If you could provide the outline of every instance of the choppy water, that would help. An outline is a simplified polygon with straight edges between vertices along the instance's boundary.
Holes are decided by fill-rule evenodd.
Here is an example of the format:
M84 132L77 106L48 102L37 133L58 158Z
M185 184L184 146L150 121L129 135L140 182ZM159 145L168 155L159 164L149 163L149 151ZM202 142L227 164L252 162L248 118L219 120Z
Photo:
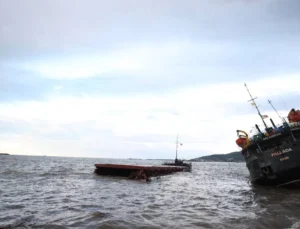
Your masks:
M78 158L41 157L13 156L0 156L0 227L17 228L173 228L235 228L239 229L248 228L300 228L300 190L290 190L279 188L271 188L252 186L248 181L248 173L244 163L193 163L193 173L179 173L163 177L149 183L94 175L94 164L103 162L137 164L160 164L160 161L147 160L113 160Z

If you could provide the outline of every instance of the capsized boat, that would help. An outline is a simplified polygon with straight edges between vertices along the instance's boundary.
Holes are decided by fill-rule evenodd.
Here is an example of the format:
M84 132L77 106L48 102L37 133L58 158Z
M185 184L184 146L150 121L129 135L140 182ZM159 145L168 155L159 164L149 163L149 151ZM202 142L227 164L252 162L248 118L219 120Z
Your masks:
M271 118L272 127L268 127L264 120L268 117L261 114L246 84L245 85L251 98L252 105L254 105L264 125L264 129L262 131L256 123L255 127L258 132L250 138L246 131L237 130L238 139L236 140L236 144L242 149L241 152L245 159L247 168L249 170L251 182L255 183L277 185L291 184L295 183L299 184L300 178L300 114L299 110L292 109L289 114L288 117L289 122L282 118L280 116L269 100L269 102L282 120L284 120L282 124L277 127Z
M131 165L125 164L95 164L96 168L94 172L99 175L109 176L126 177L130 179L139 180L143 180L150 181L150 177L157 177L166 175L171 174L177 172L191 172L192 167L192 163L185 163L181 160L177 160L177 154L179 142L178 141L178 137L177 135L176 150L176 154L175 163L165 163L160 166ZM182 143L179 144L182 145Z

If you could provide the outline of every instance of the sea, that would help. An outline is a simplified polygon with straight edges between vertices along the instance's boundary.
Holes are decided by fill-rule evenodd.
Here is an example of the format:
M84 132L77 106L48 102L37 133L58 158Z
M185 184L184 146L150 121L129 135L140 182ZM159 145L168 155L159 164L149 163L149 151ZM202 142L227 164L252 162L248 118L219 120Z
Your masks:
M75 228L95 228L99 229L126 228L130 229L179 228L247 229L264 228L276 229L281 228L300 228L300 190L273 187L255 186L249 182L249 173L244 163L224 162L193 162L192 172L181 172L154 179L149 182L128 180L124 178L106 177L94 174L94 163L118 163L140 165L156 165L164 162L159 160L133 160L59 157L1 155L0 160L0 228L47 228L52 229Z

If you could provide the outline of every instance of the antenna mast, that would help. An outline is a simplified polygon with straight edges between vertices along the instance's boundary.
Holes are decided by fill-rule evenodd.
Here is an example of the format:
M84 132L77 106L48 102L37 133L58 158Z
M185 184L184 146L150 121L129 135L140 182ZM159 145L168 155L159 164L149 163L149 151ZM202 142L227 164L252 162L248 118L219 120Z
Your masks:
M176 148L176 156L175 161L177 161L177 157L178 147L178 135L177 135Z
M252 102L257 110L260 117L261 118L264 125L266 129L268 128L259 110L255 102L255 99L257 99L257 97L253 98L246 84L247 83L244 84L250 96L251 100L248 101L252 101Z
M272 107L279 117L279 118L285 122L287 121L282 117L280 115L277 111L269 99L268 101L269 103Z

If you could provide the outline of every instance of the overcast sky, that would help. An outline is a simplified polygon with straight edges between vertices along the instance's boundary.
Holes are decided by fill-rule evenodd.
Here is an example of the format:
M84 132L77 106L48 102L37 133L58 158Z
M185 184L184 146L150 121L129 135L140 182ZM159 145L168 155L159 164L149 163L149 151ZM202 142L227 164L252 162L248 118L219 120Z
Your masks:
M125 158L174 158L176 134L184 145L179 148L179 157L188 159L214 153L226 153L239 150L235 143L237 129L250 130L256 123L261 125L261 121L248 101L249 97L243 83L247 83L253 95L258 96L257 102L263 114L269 115L279 124L279 120L267 102L269 98L284 117L291 108L300 108L300 0L165 0L155 1L113 0L109 1L91 0L57 0L45 1L0 0L0 152L17 154L96 157Z

